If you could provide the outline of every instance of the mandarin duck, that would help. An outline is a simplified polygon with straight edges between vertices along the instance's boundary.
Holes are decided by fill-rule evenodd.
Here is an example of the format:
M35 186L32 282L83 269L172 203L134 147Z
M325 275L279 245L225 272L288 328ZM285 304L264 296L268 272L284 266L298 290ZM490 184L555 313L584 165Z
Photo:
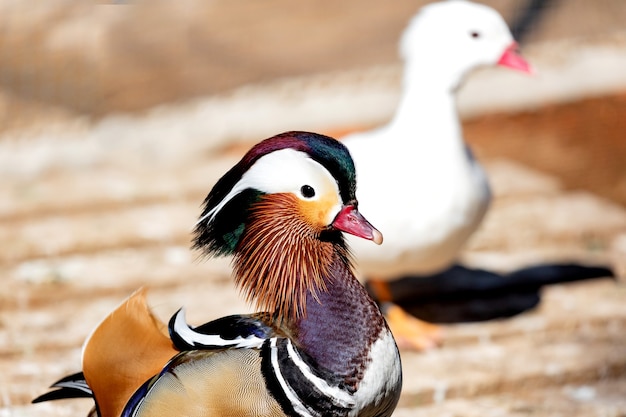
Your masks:
M455 105L455 94L466 76L476 67L498 65L530 73L530 66L516 51L516 44L503 18L493 8L461 0L449 0L426 5L413 17L401 38L400 51L404 61L403 91L396 113L387 125L369 131L353 133L342 138L354 158L360 184L359 199L368 209L368 217L385 232L385 244L379 248L371 248L354 239L349 241L358 262L358 276L365 280L370 291L381 304L396 339L401 346L418 350L434 347L441 339L441 330L432 324L421 322L393 304L387 281L407 276L429 276L451 267L464 244L480 224L490 202L490 189L484 172L463 140L461 126Z
M399 350L379 308L353 274L352 261L342 231L380 244L383 236L357 211L355 167L347 149L333 138L305 132L288 132L260 142L220 179L204 201L204 209L194 231L194 246L209 256L232 255L235 283L261 313L227 316L194 328L187 324L182 309L172 317L167 328L147 308L143 289L135 293L97 327L84 345L81 371L52 385L57 389L37 398L34 402L63 398L92 396L96 404L91 415L100 417L197 416L390 416L398 401L402 380Z

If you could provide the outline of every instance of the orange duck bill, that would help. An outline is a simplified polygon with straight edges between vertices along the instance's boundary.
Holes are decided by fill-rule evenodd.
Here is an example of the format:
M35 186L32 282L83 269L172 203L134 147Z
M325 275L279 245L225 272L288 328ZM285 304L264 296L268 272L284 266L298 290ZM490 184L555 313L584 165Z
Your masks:
M362 214L358 211L354 205L345 205L337 215L333 221L332 226L337 229L342 231L364 239L370 240L379 245L383 242L383 234L368 222Z

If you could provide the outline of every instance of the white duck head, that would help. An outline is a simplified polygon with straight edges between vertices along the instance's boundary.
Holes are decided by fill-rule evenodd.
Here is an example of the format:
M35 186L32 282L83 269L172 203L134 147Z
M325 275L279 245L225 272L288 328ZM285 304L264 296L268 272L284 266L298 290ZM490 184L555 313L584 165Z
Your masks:
M517 46L506 23L498 12L487 6L463 0L449 0L430 4L424 7L412 19L403 34L400 44L400 53L405 62L404 82L407 86L415 82L416 78L423 79L428 83L444 83L439 86L453 91L460 86L465 76L472 70L480 66L501 65L528 73L532 72L530 65L516 52Z

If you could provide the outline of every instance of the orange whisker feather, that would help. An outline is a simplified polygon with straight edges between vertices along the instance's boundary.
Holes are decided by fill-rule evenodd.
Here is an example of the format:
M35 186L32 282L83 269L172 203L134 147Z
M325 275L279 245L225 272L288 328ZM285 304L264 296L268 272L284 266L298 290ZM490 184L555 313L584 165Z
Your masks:
M298 202L294 196L285 194L269 195L253 206L250 221L240 242L234 262L235 281L245 295L246 300L255 304L256 308L266 310L283 319L294 319L306 314L305 308L307 293L311 293L314 298L319 301L318 292L327 289L324 280L333 258L334 247L333 243L320 241L318 237L321 232L298 214Z

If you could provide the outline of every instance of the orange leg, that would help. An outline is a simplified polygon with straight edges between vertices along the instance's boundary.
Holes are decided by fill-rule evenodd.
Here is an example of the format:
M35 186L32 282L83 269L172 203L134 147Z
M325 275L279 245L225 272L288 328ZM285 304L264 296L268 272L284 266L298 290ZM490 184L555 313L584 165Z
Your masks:
M377 299L386 318L389 326L400 349L422 351L434 348L441 344L443 337L443 331L439 326L425 322L413 316L397 305L392 302L392 297L386 282L378 280L370 280L369 285L371 290Z

